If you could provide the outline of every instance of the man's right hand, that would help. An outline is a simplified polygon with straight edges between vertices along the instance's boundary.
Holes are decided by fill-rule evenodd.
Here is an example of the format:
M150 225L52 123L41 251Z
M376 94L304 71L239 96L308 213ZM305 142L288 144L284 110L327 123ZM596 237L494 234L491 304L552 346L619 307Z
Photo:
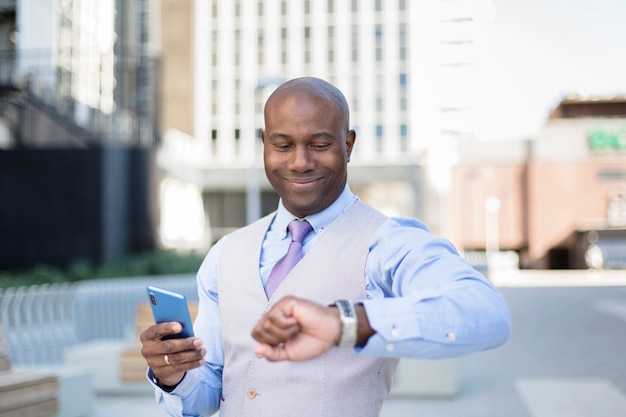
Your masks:
M142 345L141 353L153 373L162 384L170 386L178 384L182 379L187 371L204 365L206 350L203 346L202 340L196 337L163 340L163 337L181 332L183 327L178 322L167 322L150 326L140 334L140 341Z

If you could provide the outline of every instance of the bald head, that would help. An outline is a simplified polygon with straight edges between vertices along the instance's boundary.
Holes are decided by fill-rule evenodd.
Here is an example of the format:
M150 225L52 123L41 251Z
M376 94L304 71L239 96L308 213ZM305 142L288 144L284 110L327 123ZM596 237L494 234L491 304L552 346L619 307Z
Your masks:
M265 112L266 118L268 110L272 107L274 103L284 98L293 96L298 97L315 97L328 103L328 105L333 106L345 121L345 129L349 130L349 108L347 100L341 91L336 87L328 82L318 78L310 77L303 77L290 80L279 86L269 97L265 105Z

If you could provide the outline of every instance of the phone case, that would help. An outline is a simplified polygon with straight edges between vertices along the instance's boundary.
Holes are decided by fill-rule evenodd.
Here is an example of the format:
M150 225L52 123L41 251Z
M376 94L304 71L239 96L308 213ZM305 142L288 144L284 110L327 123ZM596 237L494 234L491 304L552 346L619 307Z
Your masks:
M182 326L182 330L180 333L163 337L163 339L182 338L193 336L193 327L186 299L184 295L165 289L153 286L147 286L148 296L153 315L156 323L169 322L179 322Z

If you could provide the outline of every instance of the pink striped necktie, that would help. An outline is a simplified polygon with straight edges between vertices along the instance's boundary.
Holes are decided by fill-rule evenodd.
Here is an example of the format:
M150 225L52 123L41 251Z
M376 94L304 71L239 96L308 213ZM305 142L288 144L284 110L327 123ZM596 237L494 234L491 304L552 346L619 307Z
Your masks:
M265 289L268 300L288 273L303 256L302 247L302 243L307 234L312 230L312 226L306 221L294 220L289 223L288 228L291 234L292 239L287 252L274 266L269 276Z

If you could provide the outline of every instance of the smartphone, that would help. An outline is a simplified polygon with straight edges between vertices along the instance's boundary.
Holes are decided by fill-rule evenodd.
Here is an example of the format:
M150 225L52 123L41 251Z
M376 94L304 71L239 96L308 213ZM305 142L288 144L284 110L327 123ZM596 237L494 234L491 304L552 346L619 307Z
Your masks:
M193 336L193 327L187 303L186 297L176 292L153 286L148 286L147 291L153 315L156 323L169 322L179 322L182 326L182 330L180 333L166 336L162 339L184 338Z

